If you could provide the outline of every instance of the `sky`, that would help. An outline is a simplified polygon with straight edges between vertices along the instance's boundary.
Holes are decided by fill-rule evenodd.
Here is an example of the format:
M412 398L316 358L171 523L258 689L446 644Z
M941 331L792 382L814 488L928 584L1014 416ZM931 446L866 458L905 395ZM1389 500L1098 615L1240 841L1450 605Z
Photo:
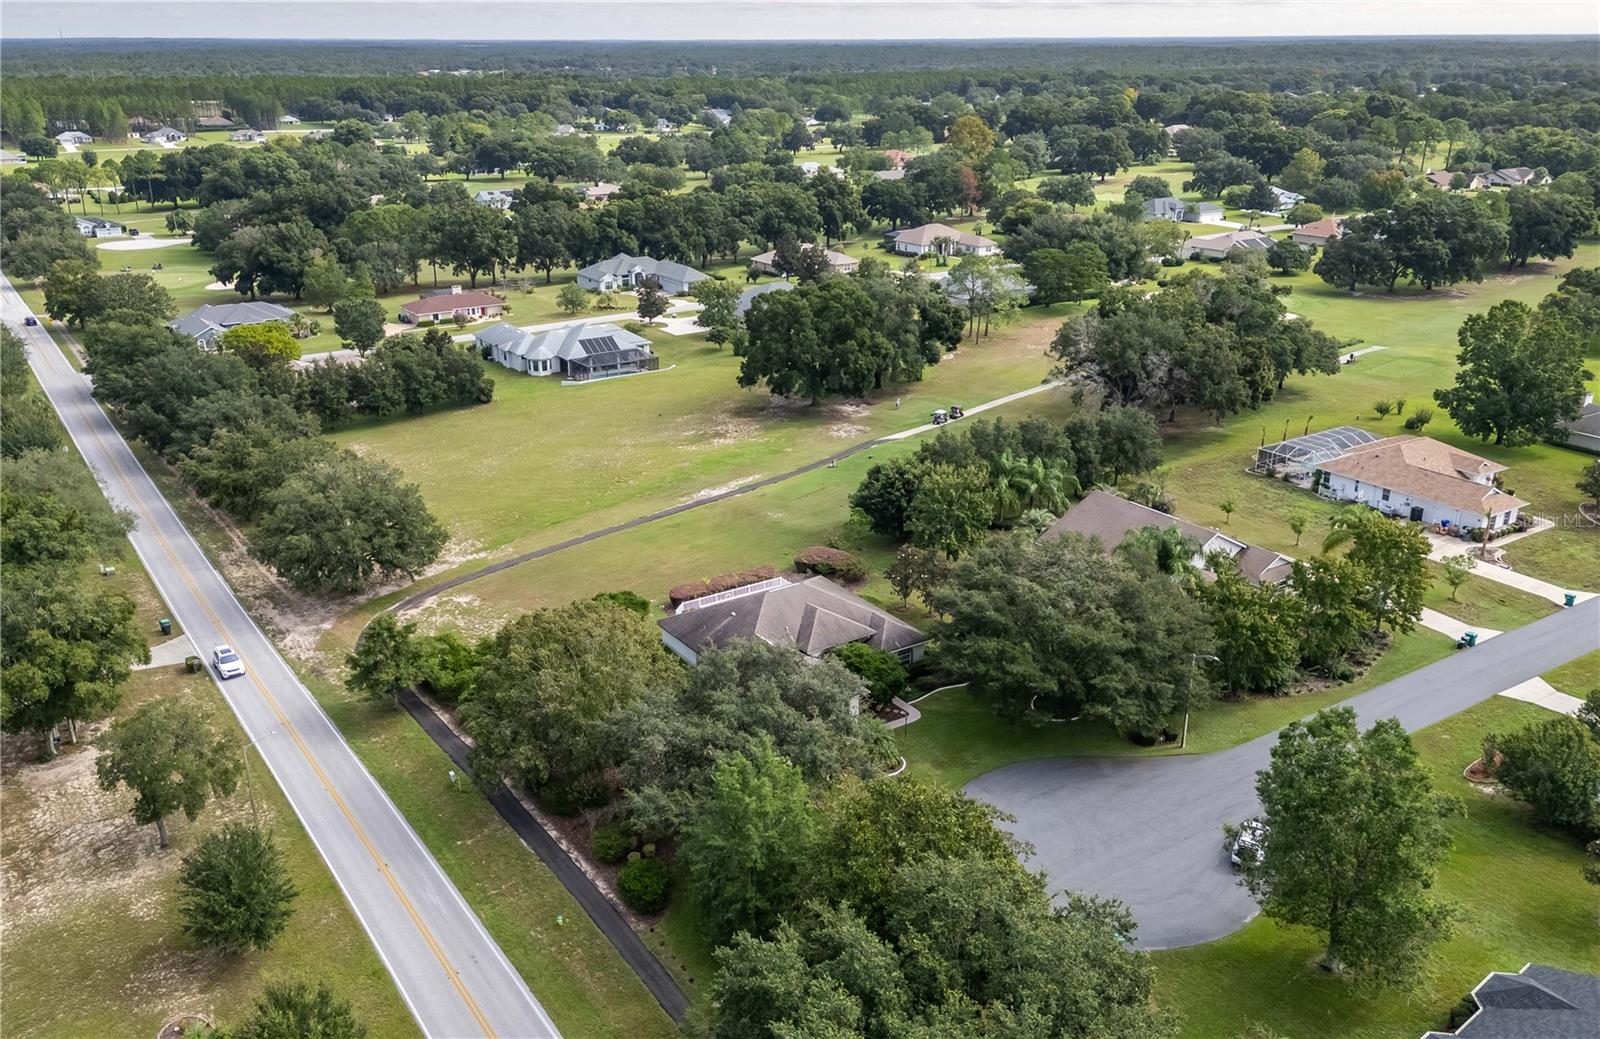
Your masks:
M1593 0L981 0L623 0L483 2L476 0L304 0L169 2L134 0L0 0L0 38L106 37L283 39L498 40L883 40L999 38L1035 39L1463 35L1591 35L1600 32L1600 4Z

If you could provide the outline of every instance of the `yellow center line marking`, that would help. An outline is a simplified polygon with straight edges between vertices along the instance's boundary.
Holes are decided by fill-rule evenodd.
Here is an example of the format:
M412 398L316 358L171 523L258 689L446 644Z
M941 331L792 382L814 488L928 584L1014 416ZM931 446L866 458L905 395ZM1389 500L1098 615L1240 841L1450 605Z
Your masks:
M273 695L252 669L246 664L245 672L291 738L382 874L487 1037L493 1039L497 1035L446 954L351 810ZM91 421L88 432L95 438L132 503L145 521L145 528L156 539L179 575L218 631L231 643L235 641L218 615L213 611L187 570L179 561L171 544L160 531L136 493L115 451L106 446L105 434ZM46 363L54 369L55 359L47 356Z

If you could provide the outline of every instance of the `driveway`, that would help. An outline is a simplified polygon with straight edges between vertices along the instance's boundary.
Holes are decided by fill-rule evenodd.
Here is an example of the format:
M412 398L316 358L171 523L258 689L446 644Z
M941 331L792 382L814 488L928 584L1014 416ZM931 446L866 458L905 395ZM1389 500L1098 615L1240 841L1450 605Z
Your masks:
M1007 828L1037 850L1025 862L1046 874L1053 892L1077 891L1120 899L1135 912L1140 947L1158 949L1193 945L1226 936L1248 922L1258 910L1250 895L1238 884L1223 848L1221 826L1261 812L1254 788L1255 773L1268 765L1276 732L1246 744L1209 755L1135 758L1058 758L1022 762L989 772L968 784L965 792L1016 817ZM1592 599L1349 699L1365 726L1382 717L1397 717L1409 731L1424 728L1600 646L1600 599Z

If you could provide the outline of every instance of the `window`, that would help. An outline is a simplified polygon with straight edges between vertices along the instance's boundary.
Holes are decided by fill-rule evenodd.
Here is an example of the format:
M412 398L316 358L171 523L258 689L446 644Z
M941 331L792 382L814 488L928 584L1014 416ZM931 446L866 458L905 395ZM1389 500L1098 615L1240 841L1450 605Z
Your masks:
M1506 511L1501 518L1501 525L1509 524L1512 520L1512 511Z
M1390 490L1386 488L1381 491L1381 500L1384 502L1390 502Z

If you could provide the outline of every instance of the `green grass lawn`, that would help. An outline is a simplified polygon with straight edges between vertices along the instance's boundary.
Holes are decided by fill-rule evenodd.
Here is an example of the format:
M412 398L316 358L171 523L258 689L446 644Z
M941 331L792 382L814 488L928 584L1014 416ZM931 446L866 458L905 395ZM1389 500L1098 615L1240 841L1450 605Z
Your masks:
M1600 689L1600 648L1541 676L1558 690L1580 698L1586 697L1592 692Z
M1463 780L1460 772L1478 756L1482 737L1487 731L1511 729L1551 716L1540 707L1496 697L1415 736L1436 788L1461 798L1467 815L1446 823L1455 845L1440 873L1438 892L1458 908L1455 936L1434 949L1419 987L1409 991L1372 991L1322 973L1314 964L1322 949L1315 933L1258 918L1233 936L1205 945L1154 954L1158 1001L1183 1017L1182 1035L1194 1039L1232 1039L1257 1026L1285 1039L1397 1039L1444 1027L1447 1014L1490 970L1516 971L1529 961L1592 973L1600 971L1600 944L1594 940L1600 920L1600 890L1584 883L1580 871L1583 857L1577 841L1538 826L1524 805L1487 794Z
M1443 578L1443 567L1429 562L1428 569L1432 580L1424 597L1424 606L1472 625L1477 625L1504 631L1527 624L1557 611L1559 607L1545 599L1486 578L1470 574L1452 601L1450 588Z
M1282 697L1258 697L1210 703L1192 713L1187 747L1142 748L1126 740L1105 723L1040 723L1006 720L962 689L937 693L917 705L923 716L918 722L895 731L896 740L912 774L955 789L992 770L1021 761L1052 756L1139 756L1210 753L1242 743L1448 655L1454 646L1447 638L1421 629L1397 638L1391 649L1357 680Z

